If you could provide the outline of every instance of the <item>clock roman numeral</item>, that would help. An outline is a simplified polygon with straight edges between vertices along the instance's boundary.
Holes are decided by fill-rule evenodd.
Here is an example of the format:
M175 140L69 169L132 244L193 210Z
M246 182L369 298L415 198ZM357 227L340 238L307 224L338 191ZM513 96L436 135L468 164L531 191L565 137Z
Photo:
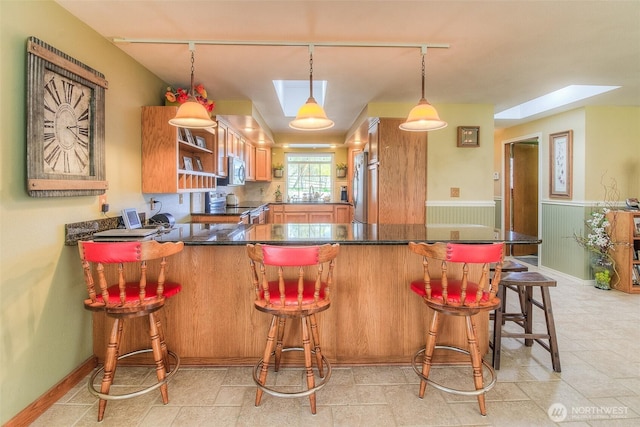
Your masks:
M88 107L79 115L78 120L79 121L84 121L89 119L89 109Z
M75 151L74 149L76 159L78 164L80 165L82 170L86 169L88 158L88 156L86 156L84 151L80 151L76 149Z
M80 94L77 99L73 107L75 109L81 101L82 99L85 95L84 91L81 91Z
M81 135L87 137L89 136L89 128L87 127L79 127L78 130L79 135Z
M67 151L63 151L63 164L65 174L70 172L69 154Z
M54 132L45 132L44 135L44 142L51 141L55 140L56 137Z
M44 119L44 128L54 128L53 120Z
M66 103L71 104L73 98L73 94L74 86L71 82L63 81L63 87L64 99Z
M45 89L51 96L51 97L56 104L56 105L60 105L62 103L60 95L59 95L57 87L55 83L55 80L51 79L47 85L46 84Z
M55 170L57 164L61 153L61 148L58 146L54 146L54 148L45 156L44 160Z

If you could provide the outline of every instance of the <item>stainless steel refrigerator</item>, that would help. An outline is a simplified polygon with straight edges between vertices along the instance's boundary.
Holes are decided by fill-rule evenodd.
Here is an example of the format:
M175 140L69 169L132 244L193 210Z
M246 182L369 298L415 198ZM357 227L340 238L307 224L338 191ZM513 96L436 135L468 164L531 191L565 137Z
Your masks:
M366 152L362 152L355 155L354 160L353 187L354 222L367 223L367 154Z

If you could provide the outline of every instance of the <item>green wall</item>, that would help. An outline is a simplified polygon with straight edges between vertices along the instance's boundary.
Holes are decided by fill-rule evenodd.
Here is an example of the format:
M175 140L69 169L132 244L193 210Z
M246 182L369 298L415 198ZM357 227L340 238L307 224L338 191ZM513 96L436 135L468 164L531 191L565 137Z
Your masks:
M3 424L92 356L91 317L81 304L86 294L76 247L64 246L64 223L100 218L97 197L30 198L26 192L25 102L26 84L26 38L34 36L106 75L109 85L106 95L106 141L108 196L113 212L131 205L147 211L141 191L140 176L140 105L158 105L164 83L90 28L52 1L21 1L1 0L0 5L0 49L3 55L0 70L0 131L2 146L0 157L0 423Z

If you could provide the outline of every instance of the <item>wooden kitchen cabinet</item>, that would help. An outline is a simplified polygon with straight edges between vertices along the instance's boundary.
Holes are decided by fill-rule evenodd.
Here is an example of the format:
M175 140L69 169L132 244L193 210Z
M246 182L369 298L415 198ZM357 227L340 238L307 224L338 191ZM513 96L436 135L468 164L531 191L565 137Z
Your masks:
M168 120L174 117L177 111L177 107L167 106L151 106L142 108L142 162L142 193L174 193L197 192L212 190L216 188L217 157L215 153L216 145L216 139L215 134L204 130L191 130L192 135L205 138L206 148L199 147L184 140L177 128L168 124ZM185 165L185 158L190 158L193 170L189 170ZM200 161L203 170L198 170L196 158Z
M352 223L351 205L336 205L334 208L334 223Z
M255 147L255 181L266 181L270 182L272 179L271 156L271 149L267 147Z
M224 178L228 176L227 147L227 143L228 125L219 119L217 122L218 125L216 129L217 134L216 143L216 158L217 162L216 167L216 176Z
M284 223L284 204L271 204L269 207L267 222L269 223L280 224Z
M346 204L334 204L296 203L294 204L270 204L270 222L275 224L284 223L351 223L351 206Z
M374 138L377 142L369 145L369 156L374 151L377 161L373 162L369 157L367 199L368 203L367 222L385 224L426 224L426 176L427 154L427 132L409 132L400 130L399 126L404 119L387 118L371 119L370 138Z
M255 158L256 154L256 150L255 146L247 141L244 145L244 158L246 169L246 178L245 176L246 181L255 181L256 171L256 163Z
M379 127L380 119L376 118L371 119L368 134L368 140L365 151L368 151L368 164L374 164L378 162L379 156Z

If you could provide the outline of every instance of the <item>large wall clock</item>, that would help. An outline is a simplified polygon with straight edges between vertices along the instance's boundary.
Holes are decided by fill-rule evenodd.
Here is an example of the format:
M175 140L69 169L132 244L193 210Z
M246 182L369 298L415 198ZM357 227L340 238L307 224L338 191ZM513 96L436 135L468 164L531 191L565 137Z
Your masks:
M104 75L34 37L30 37L27 42L27 189L29 196L38 197L98 195L104 193L108 187L105 171L105 131L104 116L105 90L108 85Z

